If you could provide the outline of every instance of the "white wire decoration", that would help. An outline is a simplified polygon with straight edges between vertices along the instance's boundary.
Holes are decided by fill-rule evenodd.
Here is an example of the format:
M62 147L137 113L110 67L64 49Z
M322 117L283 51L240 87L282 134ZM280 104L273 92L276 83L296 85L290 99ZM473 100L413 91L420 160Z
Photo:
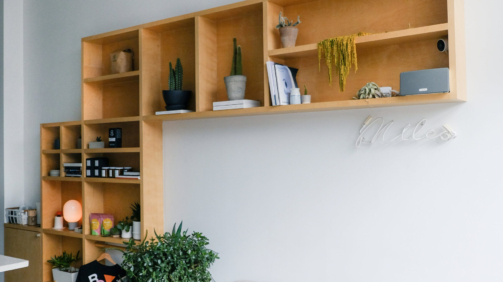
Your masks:
M412 135L406 133L412 128L412 124L409 124L403 128L402 132L398 136L388 139L386 137L388 131L394 123L394 119L385 124L384 123L384 118L380 117L375 119L370 116L368 116L360 130L360 134L355 144L357 148L364 144L373 144L380 139L379 138L382 134L382 142L394 142L399 140L406 141L418 141L426 139L432 140L439 138L444 141L448 141L457 137L457 133L447 124L443 125L440 131L433 129L429 130L423 136L420 132L427 123L427 118L419 121L412 132ZM374 125L379 127L376 133L368 140L365 136Z

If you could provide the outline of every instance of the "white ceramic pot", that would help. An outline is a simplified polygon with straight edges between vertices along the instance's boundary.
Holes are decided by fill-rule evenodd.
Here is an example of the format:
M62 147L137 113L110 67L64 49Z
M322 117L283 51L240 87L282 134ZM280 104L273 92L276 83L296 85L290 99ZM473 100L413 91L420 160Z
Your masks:
M100 149L105 147L105 142L101 141L103 142L89 142L89 149Z
M133 229L132 231L133 235L133 239L137 240L141 240L141 222L139 221L133 221Z
M76 272L72 273L65 272L61 271L58 269L52 269L53 276L53 280L59 282L76 282L78 274L78 269Z
M302 104L310 104L311 102L311 95L302 95Z
M124 230L122 230L121 238L122 237L124 239L130 239L132 236L132 227L131 229L130 227L129 232L127 232Z
M228 99L229 100L241 100L245 98L245 94L247 77L242 75L234 75L232 76L228 76L224 78L225 83L227 91Z
M290 96L290 104L293 105L297 104L301 104L301 100L300 89L298 88L292 88Z

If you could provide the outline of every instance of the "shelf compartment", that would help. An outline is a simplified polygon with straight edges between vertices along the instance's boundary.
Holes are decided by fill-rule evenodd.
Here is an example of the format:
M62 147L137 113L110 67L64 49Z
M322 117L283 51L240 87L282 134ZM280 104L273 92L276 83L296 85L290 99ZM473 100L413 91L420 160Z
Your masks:
M237 38L237 43L242 47L243 75L247 76L245 99L257 100L264 104L265 93L264 75L263 30L263 4L259 2L223 11L202 15L197 19L198 41L198 82L198 87L197 107L198 111L212 111L214 101L228 101L224 78L230 75L233 53L233 38Z
M127 78L139 76L140 72L139 70L135 70L137 71L132 71L123 73L113 74L95 77L89 78L84 79L84 83L100 82L109 81L107 82L116 81L120 81L124 79L129 79Z
M142 115L153 115L157 111L165 111L165 104L162 94L162 90L169 90L169 63L171 62L174 69L178 58L180 58L183 68L184 73L182 90L192 91L192 94L188 109L195 111L196 103L196 49L195 18L191 18L176 22L166 23L151 27L141 30L142 46L142 70L144 82L142 85Z
M42 150L58 150L54 147L55 141L56 139L60 139L60 126L41 126L41 146Z
M140 184L140 180L134 179L126 179L106 178L85 178L85 182L94 183L107 183L126 184Z
M62 165L61 176L65 176L66 174L64 164L67 163L81 163L82 165L82 154L78 153L79 154L69 153L64 153L66 154L62 154Z
M48 229L43 229L43 232L49 234L61 236L77 238L83 238L83 234L72 231L65 228L66 229L61 230L57 230L50 228L46 228Z
M282 106L254 108L247 109L220 111L196 113L190 113L182 115L150 116L143 118L147 122L154 122L197 119L220 118L231 117L278 114L323 111L328 111L348 109L356 109L412 105L440 103L457 102L462 102L461 100L457 100L456 95L452 93L441 93L437 94L419 95L400 97L385 98L379 99L357 100L350 100L314 103L308 104Z
M43 180L42 183L42 219L41 221L43 229L52 229L54 226L54 218L57 212L62 211L65 203L70 200L76 200L82 204L82 183L75 181L65 181ZM64 221L64 227L68 227L67 221ZM82 224L81 220L78 224Z
M98 38L99 37L91 37L82 39L83 61L83 79L97 78L110 75L116 75L111 73L111 63L110 54L114 52L129 49L133 50L133 60L134 62L133 71L139 71L139 30L132 30Z
M44 176L43 175L42 180L49 181L59 181L76 182L82 182L82 178L74 177L56 177Z
M437 25L408 29L404 30L366 36L356 38L355 41L359 50L366 48L373 48L382 47L388 45L394 45L441 38L448 36L448 24L439 24ZM301 57L318 56L318 50L317 43L299 46L272 50L269 51L269 56L275 58L284 59L299 58Z
M83 83L83 118L87 120L117 118L130 117L139 116L139 89L140 85L139 76L132 76L106 81Z
M113 167L132 167L132 171L140 171L140 153L84 153L84 160L87 160L89 158L97 158L99 157L104 158L108 158L108 166ZM97 177L95 178L85 177L85 181L94 181L91 179L101 179L107 181L106 179L121 180L123 179L107 178L101 178ZM84 162L83 175L86 175L86 162ZM128 178L124 180L129 180Z
M61 169L60 154L45 154L41 155L41 171L42 175L40 176L49 176L51 170L60 170L60 175L62 175Z
M89 217L91 213L101 213L112 214L114 217L114 225L127 216L131 216L131 211L130 206L136 202L140 203L140 186L136 184L103 183L102 183L87 182L83 185L85 186L84 193L86 199L84 212L85 222L83 230L87 237L95 237L101 239L97 241L106 241L99 237L90 235L90 228Z
M79 150L78 146L77 148L78 139L81 138L82 133L81 130L82 129L81 125L72 125L68 126L62 126L61 131L62 135L61 144L61 149L64 150Z
M443 24L448 22L448 1L427 0L421 1L407 1L393 0L376 3L363 0L344 1L322 0L315 1L305 0L296 1L274 0L268 3L268 14L267 33L269 50L282 48L279 32L276 28L278 21L279 12L283 11L283 15L293 20L299 15L302 22L298 27L299 31L296 44L300 46L319 42L325 39L340 36L344 36L363 32L374 33L391 32L399 30ZM400 15L396 16L398 10Z
M62 255L64 251L71 254L76 255L80 251L81 256L83 253L83 238L82 234L77 234L82 237L70 237L63 234L58 233L54 234L46 229L47 230L43 230L43 255L42 259L43 265L43 281L53 281L52 272L52 265L47 262L51 257L58 256ZM75 265L78 269L82 264L81 262L77 262ZM64 232L58 231L64 233Z
M139 148L140 144L139 121L134 121L132 122L102 123L98 124L88 124L84 125L84 135L83 144L86 153L94 152L99 153L103 152L104 153L108 151L111 152L118 152L122 149L126 151L132 148ZM122 148L109 148L109 128L122 128ZM105 142L105 149L88 149L89 142L94 142L98 136L101 136L103 141Z

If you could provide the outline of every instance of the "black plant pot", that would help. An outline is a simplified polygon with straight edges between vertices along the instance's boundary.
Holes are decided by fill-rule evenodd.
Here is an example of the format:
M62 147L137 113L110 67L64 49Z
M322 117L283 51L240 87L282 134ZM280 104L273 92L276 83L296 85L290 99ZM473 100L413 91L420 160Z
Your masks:
M163 97L166 104L165 110L169 111L174 110L181 110L188 109L188 105L190 101L191 95L191 91L175 90L163 90Z

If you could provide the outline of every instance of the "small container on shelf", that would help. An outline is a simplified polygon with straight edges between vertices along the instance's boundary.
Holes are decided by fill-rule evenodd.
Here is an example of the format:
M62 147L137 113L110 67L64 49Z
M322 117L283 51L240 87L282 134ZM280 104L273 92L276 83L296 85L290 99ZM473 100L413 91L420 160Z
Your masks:
M102 167L101 173L101 177L103 178L107 178L108 177L108 173L109 167Z
M124 167L123 169L123 173L126 173L132 170L132 167Z
M114 178L119 177L121 174L122 176L123 170L125 168L121 167L115 167Z
M115 167L109 167L108 170L108 178L116 178L114 177L115 171Z

